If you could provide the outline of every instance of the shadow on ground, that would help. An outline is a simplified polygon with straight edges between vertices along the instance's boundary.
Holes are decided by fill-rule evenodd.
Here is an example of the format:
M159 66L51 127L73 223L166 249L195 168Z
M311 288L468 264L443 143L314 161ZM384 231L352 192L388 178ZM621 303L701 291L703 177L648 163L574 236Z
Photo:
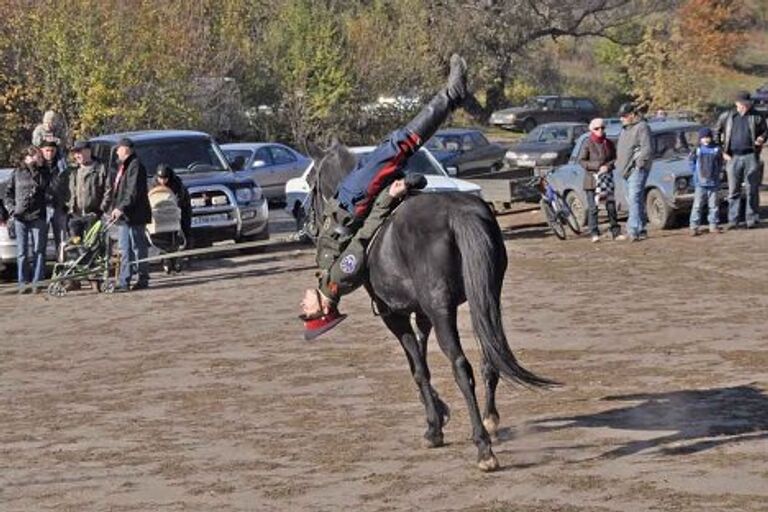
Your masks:
M638 394L604 397L603 402L642 402L638 404L589 415L548 418L534 422L534 429L541 431L548 431L575 428L607 428L619 430L675 432L644 440L634 440L601 455L601 458L621 457L645 451L656 450L665 455L681 455L695 453L731 443L768 438L768 397L758 388L749 385L743 386L702 390L691 390L653 394ZM550 425L553 423L566 423L563 425Z

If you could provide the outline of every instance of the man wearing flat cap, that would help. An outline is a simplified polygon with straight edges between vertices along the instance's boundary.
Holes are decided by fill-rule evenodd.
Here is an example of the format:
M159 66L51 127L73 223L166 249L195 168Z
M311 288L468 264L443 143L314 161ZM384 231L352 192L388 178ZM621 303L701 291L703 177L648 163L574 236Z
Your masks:
M645 203L645 186L652 163L651 133L647 123L639 112L636 106L630 102L621 105L618 114L623 126L617 144L616 168L625 180L629 215L627 223L627 238L631 241L643 240L647 235Z
M715 130L715 140L719 140L723 148L723 155L726 162L726 170L728 182L728 220L727 229L738 227L741 201L742 181L746 186L745 224L747 228L755 227L759 222L759 189L761 177L759 157L762 147L768 138L768 130L765 119L755 110L749 93L743 90L735 96L735 109L723 113L718 120Z
M146 170L136 155L133 142L126 137L118 141L116 149L119 165L113 184L114 195L112 205L111 219L116 221L118 226L118 242L121 255L120 273L116 290L121 291L144 289L148 287L149 279L148 262L135 264L134 262L146 259L148 248L146 233L146 225L151 222L151 209L148 198L147 175ZM137 282L131 287L131 280L137 274Z
M70 215L69 226L70 233L74 240L82 238L85 232L105 213L109 211L109 205L112 194L108 171L102 162L92 156L91 147L89 141L77 141L71 150L78 167L73 173L70 179L70 196L68 204L68 210Z

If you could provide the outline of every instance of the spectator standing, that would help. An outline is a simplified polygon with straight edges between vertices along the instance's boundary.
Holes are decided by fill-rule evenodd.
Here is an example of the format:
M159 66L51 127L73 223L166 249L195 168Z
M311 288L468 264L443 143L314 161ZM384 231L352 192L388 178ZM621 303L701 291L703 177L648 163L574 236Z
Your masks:
M160 163L156 169L153 187L163 187L171 190L176 198L176 202L180 211L180 223L185 242L183 246L184 249L190 249L192 245L191 221L192 215L191 198L186 187L178 176L171 167L166 164ZM178 272L182 269L178 257L163 261L163 265L167 274L173 271Z
M58 158L58 145L52 141L44 141L41 146L41 150L44 161L43 166L49 178L47 221L53 234L57 255L60 260L61 252L61 245L67 238L68 205L70 188L69 184L70 172L68 168L61 168Z
M111 219L118 222L118 241L121 257L120 273L116 291L137 290L147 288L149 283L148 262L134 263L147 258L148 244L146 236L146 226L151 220L151 210L148 198L147 175L144 167L135 153L133 142L126 137L118 141L116 151L119 163L113 186L114 194L112 205ZM137 282L131 287L131 278L137 273Z
M585 172L583 187L586 193L588 212L588 224L593 243L599 241L598 207L600 202L604 202L606 207L610 224L612 239L621 239L614 194L613 171L615 166L616 152L614 145L605 135L606 126L603 119L597 118L591 121L589 126L590 134L580 150L579 161Z
M57 163L62 171L66 166L66 156L64 150L67 144L67 134L60 117L55 111L49 110L44 113L42 123L35 127L32 134L32 144L41 148L44 142L53 142L57 145L58 151L56 157Z
M37 283L43 279L47 238L46 201L49 185L49 177L43 166L42 154L38 148L31 146L24 151L21 162L13 172L6 191L5 203L13 220L16 234L18 284L20 294L30 291L24 286L31 282L33 291L38 292ZM31 260L29 256L29 245L32 241L32 253ZM31 261L32 271L28 268Z
M754 109L748 92L739 92L735 99L735 109L724 113L718 120L716 127L716 139L722 144L723 156L725 160L728 183L728 229L739 227L739 213L742 196L742 182L746 182L745 225L750 229L759 223L759 200L760 172L759 155L763 145L768 137L768 130L765 119Z
M109 174L103 163L92 156L90 143L86 141L77 141L72 148L72 153L78 166L69 180L70 189L68 207L68 211L70 215L69 230L76 243L92 225L108 210L112 192Z
M652 162L651 134L647 123L638 112L636 106L631 103L626 103L620 106L618 114L623 125L617 145L616 167L625 181L629 214L627 225L627 236L630 241L637 241L647 237L645 202L645 186Z
M693 151L689 157L695 188L694 201L690 216L690 228L692 236L698 236L701 216L704 204L708 206L708 220L710 233L719 233L718 191L720 187L723 164L723 157L722 148L714 141L712 129L708 128L701 128L698 133L700 143Z

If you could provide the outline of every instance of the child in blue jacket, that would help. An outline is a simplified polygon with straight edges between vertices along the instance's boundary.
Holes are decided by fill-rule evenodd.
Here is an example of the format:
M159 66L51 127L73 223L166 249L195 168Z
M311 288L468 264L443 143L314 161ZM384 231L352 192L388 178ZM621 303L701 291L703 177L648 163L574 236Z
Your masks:
M701 128L698 133L700 143L691 153L689 157L695 188L694 201L690 216L690 228L692 237L699 235L699 228L704 204L707 204L709 228L710 233L719 233L719 226L718 193L721 183L721 175L723 167L723 156L722 149L714 140L712 130L708 128Z

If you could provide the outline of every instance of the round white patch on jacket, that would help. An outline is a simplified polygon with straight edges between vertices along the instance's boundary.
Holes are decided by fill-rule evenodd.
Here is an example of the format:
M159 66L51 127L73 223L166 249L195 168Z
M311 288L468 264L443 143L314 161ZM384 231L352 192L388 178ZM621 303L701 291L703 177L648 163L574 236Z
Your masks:
M351 274L355 272L357 264L357 261L355 255L349 254L342 259L340 263L340 267L343 272L347 274Z

